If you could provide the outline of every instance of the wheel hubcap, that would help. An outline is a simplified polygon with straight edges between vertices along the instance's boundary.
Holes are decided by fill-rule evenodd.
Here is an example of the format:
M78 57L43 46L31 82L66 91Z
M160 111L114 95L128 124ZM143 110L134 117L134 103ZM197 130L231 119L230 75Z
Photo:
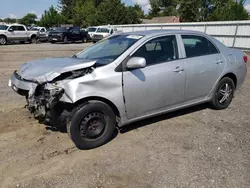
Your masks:
M106 122L105 117L102 113L97 112L93 112L84 117L81 122L80 127L80 133L81 137L89 139L95 139L101 136L104 131L106 126Z
M219 103L222 104L229 100L232 94L232 90L233 91L231 86L227 83L223 85L219 91Z

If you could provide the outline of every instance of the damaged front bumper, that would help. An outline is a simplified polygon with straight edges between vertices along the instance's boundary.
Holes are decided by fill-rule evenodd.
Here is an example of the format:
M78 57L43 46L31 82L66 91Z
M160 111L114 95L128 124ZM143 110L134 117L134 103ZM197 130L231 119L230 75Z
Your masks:
M28 110L32 113L33 113L35 118L44 119L50 119L49 115L50 116L51 112L56 105L57 104L64 93L64 89L59 87L57 87L52 84L47 83L45 84L40 84L36 82L22 79L20 75L15 71L12 75L10 80L9 81L9 86L17 93L21 95L26 97Z

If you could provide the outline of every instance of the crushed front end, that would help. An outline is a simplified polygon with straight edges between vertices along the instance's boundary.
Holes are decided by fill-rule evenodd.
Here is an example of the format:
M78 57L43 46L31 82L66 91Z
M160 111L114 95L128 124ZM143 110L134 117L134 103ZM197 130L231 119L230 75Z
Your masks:
M15 71L12 75L10 80L9 81L9 85L14 91L23 96L25 96L27 103L27 107L29 111L33 114L34 114L34 117L40 119L50 121L52 117L51 116L51 112L59 102L60 98L62 97L64 93L64 89L56 86L56 85L49 83L39 84L38 82L22 79L20 75Z

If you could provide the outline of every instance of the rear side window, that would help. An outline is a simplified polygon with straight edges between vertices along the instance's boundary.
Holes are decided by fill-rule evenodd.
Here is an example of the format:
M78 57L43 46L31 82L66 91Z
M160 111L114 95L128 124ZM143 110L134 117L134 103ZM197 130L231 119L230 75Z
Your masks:
M16 30L19 31L25 31L25 28L22 26L16 26Z
M201 56L213 54L219 53L218 49L207 39L206 38L201 36L187 35L182 35L182 37L186 53L186 56L187 58Z
M142 46L131 56L134 57L142 57L146 59L147 66L156 64L170 61L179 59L178 58L178 50L176 38L175 36L163 36L165 37L161 37L153 39Z

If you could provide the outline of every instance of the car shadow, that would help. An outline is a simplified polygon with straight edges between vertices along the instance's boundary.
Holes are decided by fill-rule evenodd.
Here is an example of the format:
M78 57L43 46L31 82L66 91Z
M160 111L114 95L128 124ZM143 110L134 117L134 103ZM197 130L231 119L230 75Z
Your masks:
M204 103L206 104L202 104L195 106L187 108L172 112L168 113L167 113L153 117L149 118L139 121L132 123L120 128L120 133L123 134L124 134L130 131L146 126L162 121L169 119L175 118L181 116L199 111L204 110L210 107L208 103Z
M210 107L208 103L204 103L206 104L202 104L195 106L191 107L176 111L153 117L142 120L132 123L120 128L116 128L116 129L113 135L112 140L117 136L119 132L122 134L124 134L130 131L140 128L162 121L169 119L170 119L188 114L204 110ZM67 131L66 124L52 124L41 121L38 122L46 126L46 130L49 130L55 132L67 133Z

